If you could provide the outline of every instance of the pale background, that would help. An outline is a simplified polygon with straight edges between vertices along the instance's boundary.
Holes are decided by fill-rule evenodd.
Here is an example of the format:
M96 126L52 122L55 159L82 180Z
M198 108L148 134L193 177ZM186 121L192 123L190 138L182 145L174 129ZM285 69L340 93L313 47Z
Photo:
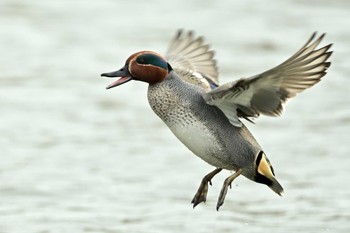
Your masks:
M278 1L235 1L181 0L115 1L109 0L84 1L0 0L0 233L31 233L92 232L96 233L143 232L331 232L350 232L350 157L349 153L350 107L350 2L346 0ZM219 64L222 83L244 76L254 75L280 63L302 46L315 30L328 33L322 44L334 43L332 65L323 81L290 102L284 115L279 119L264 117L259 118L256 125L247 124L263 147L273 164L278 178L285 189L285 196L279 197L266 187L249 181L243 177L237 179L228 194L224 205L218 213L214 208L223 181L230 173L226 171L215 177L209 191L207 203L192 209L190 202L203 176L213 169L188 151L171 133L149 108L146 97L147 85L134 81L106 92L105 88L112 80L100 78L100 73L120 69L128 56L139 50L152 50L163 53L177 28L193 29L214 47Z

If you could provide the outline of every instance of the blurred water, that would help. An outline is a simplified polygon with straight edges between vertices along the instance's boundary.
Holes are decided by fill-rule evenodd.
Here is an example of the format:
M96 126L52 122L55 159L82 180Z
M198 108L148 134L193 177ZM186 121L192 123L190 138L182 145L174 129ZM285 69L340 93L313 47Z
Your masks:
M222 1L118 1L107 0L95 1L68 1L0 0L0 185L0 232L187 232L350 232L349 149L350 111L349 104L350 5L348 1ZM279 179L286 191L282 199L265 187L242 178L236 180L219 213L214 210L223 179L230 174L224 171L215 177L209 191L207 203L192 209L190 202L203 176L214 169L194 156L180 143L151 111L146 100L146 87L144 83L132 82L107 92L104 88L112 81L98 77L100 73L120 68L131 53L146 49L163 52L177 28L193 29L206 38L217 52L222 83L243 76L250 76L276 65L295 51L306 41L313 31L328 32L324 43L334 43L334 53L328 75L318 85L291 101L284 116L279 119L263 117L257 121L257 125L248 125L272 161Z

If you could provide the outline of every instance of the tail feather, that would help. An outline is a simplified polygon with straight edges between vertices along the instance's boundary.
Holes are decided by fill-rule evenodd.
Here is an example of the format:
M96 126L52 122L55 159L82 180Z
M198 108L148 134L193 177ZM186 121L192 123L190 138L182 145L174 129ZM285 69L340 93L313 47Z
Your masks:
M275 177L270 177L271 184L269 185L268 186L275 192L279 195L282 196L283 192L284 194L284 190L283 188L277 180L278 179L273 178Z
M283 188L279 183L275 177L274 170L270 162L263 151L260 151L257 157L256 162L256 170L254 179L256 182L265 184L271 188L276 193L281 196L283 193Z

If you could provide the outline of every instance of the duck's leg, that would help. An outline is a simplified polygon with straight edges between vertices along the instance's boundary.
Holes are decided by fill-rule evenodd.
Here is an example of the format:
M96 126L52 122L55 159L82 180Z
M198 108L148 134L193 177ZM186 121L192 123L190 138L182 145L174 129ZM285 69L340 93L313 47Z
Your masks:
M217 212L222 205L223 205L228 188L229 186L231 189L231 184L235 178L237 178L242 172L241 168L240 170L239 168L236 172L227 178L225 180L220 193L217 204L216 208Z
M212 186L211 179L223 169L219 168L216 168L216 169L205 176L204 176L198 189L191 203L193 204L193 208L199 204L199 203L207 201L206 200L206 199L208 188L208 183Z

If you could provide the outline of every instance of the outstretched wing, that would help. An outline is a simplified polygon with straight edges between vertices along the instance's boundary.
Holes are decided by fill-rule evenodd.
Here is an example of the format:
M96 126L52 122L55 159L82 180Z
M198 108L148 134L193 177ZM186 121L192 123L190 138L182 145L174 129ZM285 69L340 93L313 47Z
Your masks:
M189 78L189 79L204 78L208 81L210 85L218 86L218 70L216 64L216 60L213 59L214 55L214 51L210 50L210 46L204 43L203 37L194 37L193 31L184 32L183 30L178 30L171 42L165 55L165 57L174 70L184 79Z
M333 45L330 44L318 49L317 48L325 34L323 34L315 39L317 33L314 33L304 46L292 56L281 64L267 71L255 76L246 79L242 78L236 81L225 84L203 95L204 98L208 104L216 106L222 110L229 119L232 124L236 126L241 126L242 124L238 118L243 117L249 120L251 117L255 118L262 114L270 116L279 116L283 111L283 104L290 98L319 82L326 72L331 63L327 61L332 53L329 49Z

